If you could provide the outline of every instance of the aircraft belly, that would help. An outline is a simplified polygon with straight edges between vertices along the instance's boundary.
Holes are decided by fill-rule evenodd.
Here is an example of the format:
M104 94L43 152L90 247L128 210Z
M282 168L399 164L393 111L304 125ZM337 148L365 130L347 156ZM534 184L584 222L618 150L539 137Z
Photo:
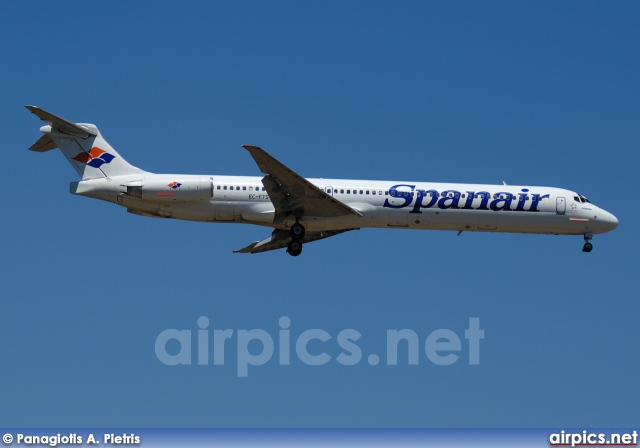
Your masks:
M214 209L212 205L209 201L200 201L196 203L192 203L188 205L184 204L176 205L172 207L173 211L173 217L175 218L193 221L208 222L214 221Z
M483 213L479 215L478 220L478 230L497 230L498 228L497 221L498 223L498 218L494 212L493 214L487 213Z
M234 208L233 204L229 203L216 203L214 207L215 209L215 221L234 221Z
M405 228L409 227L409 214L404 211L392 211L388 213L388 221L387 225L390 227L398 227Z
M325 217L305 217L300 220L307 230L314 231L348 229L352 229L366 227L374 227L369 224L368 225L366 220L361 217L353 216ZM288 217L283 224L284 224L284 228L288 228L295 223L295 219L292 217Z
M479 231L514 233L536 233L547 234L551 233L564 234L582 234L589 231L588 224L571 221L564 215L558 215L546 212L534 213L529 213L506 211L451 210L432 211L420 213L405 213L392 211L387 214L388 221L374 227L391 227L417 229L446 230Z

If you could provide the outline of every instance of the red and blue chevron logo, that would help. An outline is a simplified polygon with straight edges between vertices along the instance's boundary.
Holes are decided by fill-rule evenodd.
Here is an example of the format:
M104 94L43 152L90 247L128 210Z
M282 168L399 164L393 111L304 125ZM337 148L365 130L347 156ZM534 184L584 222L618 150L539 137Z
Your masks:
M91 166L98 169L101 165L109 163L116 157L97 147L92 147L89 152L82 152L71 159L85 164Z

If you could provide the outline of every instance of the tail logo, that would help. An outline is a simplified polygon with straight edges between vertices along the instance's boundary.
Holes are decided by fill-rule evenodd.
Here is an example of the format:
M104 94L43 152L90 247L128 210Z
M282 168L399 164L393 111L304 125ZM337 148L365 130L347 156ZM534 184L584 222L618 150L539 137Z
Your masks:
M89 152L82 152L71 159L85 164L91 166L98 169L101 165L109 163L116 157L97 147L92 147Z

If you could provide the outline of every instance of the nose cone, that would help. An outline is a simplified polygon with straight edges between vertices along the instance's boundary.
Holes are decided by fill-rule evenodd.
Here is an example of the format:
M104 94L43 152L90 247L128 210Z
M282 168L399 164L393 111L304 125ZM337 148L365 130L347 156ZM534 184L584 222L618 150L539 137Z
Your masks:
M619 222L617 218L612 214L609 214L611 219L610 224L610 230L614 230L618 226Z
M600 221L604 223L607 227L607 231L611 231L615 229L618 225L619 222L617 218L612 214L603 210L599 217L598 217Z

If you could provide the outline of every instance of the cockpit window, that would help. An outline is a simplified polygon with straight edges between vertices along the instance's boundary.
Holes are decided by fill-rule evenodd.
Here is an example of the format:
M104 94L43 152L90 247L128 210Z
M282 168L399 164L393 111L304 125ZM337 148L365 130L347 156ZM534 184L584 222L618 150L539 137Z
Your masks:
M581 195L579 195L579 196L581 200L581 202L588 203L590 203L590 201L585 197Z
M581 202L579 197L578 196L574 196L574 197L573 199L577 202Z

